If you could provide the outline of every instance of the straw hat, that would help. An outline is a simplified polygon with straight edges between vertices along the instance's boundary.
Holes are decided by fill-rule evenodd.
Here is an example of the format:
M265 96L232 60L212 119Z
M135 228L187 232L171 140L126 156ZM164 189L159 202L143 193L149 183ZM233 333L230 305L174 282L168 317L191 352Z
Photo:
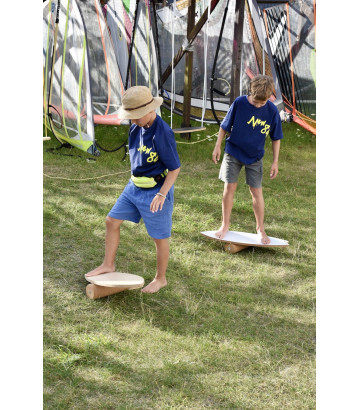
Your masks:
M151 93L149 88L144 86L135 86L126 90L122 97L122 106L121 106L118 114L118 118L132 120L141 118L150 112L154 110L160 106L163 102L163 97L153 97Z

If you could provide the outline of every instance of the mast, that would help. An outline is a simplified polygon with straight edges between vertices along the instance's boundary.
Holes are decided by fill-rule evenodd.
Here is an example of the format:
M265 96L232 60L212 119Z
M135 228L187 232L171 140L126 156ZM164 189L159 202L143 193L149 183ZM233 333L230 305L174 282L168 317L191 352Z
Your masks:
M241 77L240 73L241 67L241 60L242 48L243 36L244 14L245 4L245 0L237 0L235 3L234 33L233 48L231 79L230 104L239 96L240 92L240 85Z
M193 60L193 52L191 49L187 49L185 56L185 63L184 86L183 114L183 121L181 125L182 128L190 127L190 118L191 100L192 82ZM187 40L190 45L191 39L191 34L193 29L195 25L195 0L190 0L188 9L187 30ZM190 140L190 133L186 133L182 135L185 139Z

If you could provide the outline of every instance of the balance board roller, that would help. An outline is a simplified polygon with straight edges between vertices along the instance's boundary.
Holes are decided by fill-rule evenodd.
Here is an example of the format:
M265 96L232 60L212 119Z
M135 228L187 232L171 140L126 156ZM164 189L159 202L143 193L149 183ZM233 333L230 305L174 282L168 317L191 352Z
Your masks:
M86 290L86 295L91 299L96 299L107 296L115 294L126 290L130 290L137 289L143 287L144 283L144 278L139 276L127 273L115 272L111 272L89 277L84 278L91 283L87 285Z

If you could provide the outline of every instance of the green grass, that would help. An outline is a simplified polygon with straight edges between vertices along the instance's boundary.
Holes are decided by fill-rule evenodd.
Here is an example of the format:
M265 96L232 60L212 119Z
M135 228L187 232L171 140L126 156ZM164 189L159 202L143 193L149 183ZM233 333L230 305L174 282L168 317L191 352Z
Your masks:
M266 228L269 235L289 240L290 247L273 249L249 248L234 255L224 252L221 244L203 237L199 231L219 228L221 220L221 200L223 185L217 178L219 169L210 160L216 136L196 144L183 144L186 140L176 135L182 168L176 184L170 259L167 274L169 285L155 295L145 295L138 291L123 292L103 299L91 300L86 297L84 274L102 262L104 248L104 218L129 179L130 160L121 161L124 152L104 153L94 162L86 162L87 155L77 150L61 150L81 157L54 155L45 149L59 145L55 140L44 142L44 174L74 180L44 178L44 409L194 409L211 408L242 409L315 409L315 137L293 124L284 124L278 177L271 182L268 176L272 159L271 142L266 143L263 187L266 206ZM156 265L154 245L141 221L139 225L124 223L116 262L118 270L143 276L147 284L154 276ZM253 232L255 225L250 196L241 173L232 218L232 229ZM95 137L112 147L126 138L126 128L98 126ZM192 143L217 133L218 126L211 125L204 132L191 134ZM108 174L114 175L98 179L92 178ZM75 179L91 178L83 182Z

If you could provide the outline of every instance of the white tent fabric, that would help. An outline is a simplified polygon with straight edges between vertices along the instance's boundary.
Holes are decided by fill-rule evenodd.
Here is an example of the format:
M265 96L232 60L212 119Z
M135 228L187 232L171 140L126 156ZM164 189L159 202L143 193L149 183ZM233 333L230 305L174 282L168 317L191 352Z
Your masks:
M202 119L203 95L207 95L206 104L205 122L214 122L210 99L212 94L215 109L220 115L224 116L230 105L229 94L231 86L237 86L240 93L246 93L252 76L263 72L265 66L265 73L273 78L276 86L276 95L273 101L281 111L282 103L281 93L268 42L266 38L266 31L263 23L259 16L260 10L255 0L247 0L244 14L243 37L241 63L242 61L241 71L242 75L240 84L231 84L231 78L236 0L220 0L210 15L207 25L205 24L192 43L193 55L192 87L191 102L192 108L191 113L192 119ZM186 35L187 31L187 8L182 6L184 2L176 2L175 19L171 19L171 10L167 7L157 6L157 20L159 51L161 58L161 69L162 73L171 63L172 58L171 45L171 35L175 36L175 53L187 43ZM184 93L184 83L185 61L183 57L175 68L176 78L175 93L171 93L171 77L167 78L163 86L170 101L175 100L177 108L181 113ZM220 92L211 94L211 76L225 10L228 4L228 10L223 32L220 43L215 73L216 79L214 88ZM196 2L196 14L195 25L210 4L210 0ZM204 62L204 44L207 44L207 58ZM206 88L204 93L204 83Z

